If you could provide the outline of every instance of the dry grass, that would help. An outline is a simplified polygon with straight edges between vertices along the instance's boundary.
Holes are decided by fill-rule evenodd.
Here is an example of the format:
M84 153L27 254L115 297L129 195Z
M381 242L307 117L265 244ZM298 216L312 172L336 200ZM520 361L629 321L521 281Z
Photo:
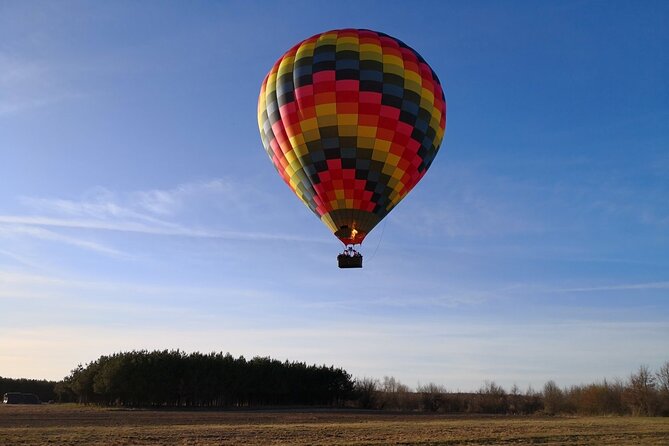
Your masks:
M43 405L39 406L0 406L0 445L12 446L17 445L191 445L195 446L216 445L534 445L669 445L669 418L591 417L555 418L531 417L470 417L437 415L326 411L165 411L101 409L69 405Z

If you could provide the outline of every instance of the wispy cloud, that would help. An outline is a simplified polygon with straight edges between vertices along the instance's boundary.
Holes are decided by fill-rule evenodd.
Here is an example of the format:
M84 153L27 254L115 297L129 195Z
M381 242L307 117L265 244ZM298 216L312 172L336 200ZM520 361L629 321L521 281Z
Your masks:
M584 280L577 284L570 280L570 286L562 286L558 283L524 282L520 283L515 283L511 282L504 286L500 287L496 291L485 294L489 297L494 296L509 298L529 298L541 296L550 295L557 293L582 293L604 291L661 290L669 289L669 282L666 281L618 284L601 284L593 285L592 281Z
M214 180L182 184L172 189L166 190L156 189L136 192L132 194L133 201L141 208L154 214L170 216L175 214L182 210L186 207L189 200L206 195L224 195L227 201L236 201L239 194L238 189L232 182L220 178Z
M133 202L126 204L121 204L121 200L111 191L102 187L95 187L84 194L83 198L76 200L57 198L29 197L20 197L20 202L25 206L36 212L65 216L88 217L100 220L137 220L167 226L174 225L133 209Z
M5 230L17 233L22 231L27 235L42 235L36 232L24 231L18 228L24 226L39 226L99 230L123 232L130 232L154 235L177 236L203 238L232 239L236 240L257 241L275 240L279 241L298 242L325 243L323 240L286 234L255 232L228 231L192 228L168 223L164 225L148 225L140 222L126 221L108 221L100 220L68 219L35 216L0 215L0 223L22 225ZM73 239L68 239L72 244L76 244ZM63 237L63 241L68 240ZM82 247L86 243L81 243Z
M26 256L4 249L0 249L0 255L4 256L11 259L16 262L22 265L30 267L34 269L42 269L42 265L39 264Z
M485 295L478 295L464 292L446 296L442 295L432 296L428 296L422 295L418 296L384 297L373 298L362 301L359 299L337 299L314 302L307 302L300 306L307 308L326 308L352 310L359 309L365 307L400 309L453 309L480 305L485 303L492 297Z
M39 305L42 311L33 315L33 320L39 320L41 324L62 324L65 319L80 325L113 325L122 320L140 320L146 324L161 325L167 320L187 320L216 325L222 318L235 319L237 314L246 312L248 307L275 305L278 293L252 288L247 288L226 284L215 286L180 285L146 282L92 280L70 275L38 274L0 268L0 306L12 302L2 313L8 316L10 309L13 314L20 315ZM17 318L16 326L22 326L21 318ZM219 312L223 307L225 312L212 315L212 311ZM60 315L57 321L53 318Z
M241 194L239 185L235 186L232 181L223 179L185 183L170 189L158 189L131 192L120 196L104 188L96 187L77 200L60 198L20 197L19 202L31 212L23 215L0 215L0 235L30 238L58 242L112 256L129 255L111 246L79 236L63 233L59 230L74 229L94 231L108 231L159 236L170 236L247 241L326 242L322 239L311 238L284 232L271 233L251 230L243 231L197 225L187 223L189 213L197 214L205 208L208 213L212 208L212 203L219 203L219 214L214 213L211 217L216 221L233 222L243 211L254 212L247 203L263 203L263 198L256 196L250 198ZM245 194L260 194L251 188L242 188Z
M162 296L166 294L176 294L192 296L200 296L221 298L226 294L247 298L268 298L277 296L275 292L270 293L255 290L212 287L182 286L174 286L116 281L112 282L91 280L84 280L74 277L68 277L12 271L0 270L0 283L27 286L41 286L45 289L82 290L92 290L108 292L117 292L122 291L126 293Z
M450 237L486 236L496 234L536 233L544 230L547 224L540 220L531 206L526 202L528 186L510 178L489 174L482 170L474 170L470 167L456 167L445 173L447 182L438 189L430 189L420 201L408 199L406 204L401 204L397 212L402 212L402 218L393 220L416 234L432 236L441 234Z
M44 107L68 99L79 96L74 94L61 94L59 95L44 96L39 98L19 97L7 97L0 99L0 116L7 115L13 115L32 109Z
M68 236L42 228L28 225L16 224L0 224L0 236L25 236L38 239L63 243L77 247L93 251L104 254L121 257L126 257L126 255L120 251L100 243L96 242Z
M622 222L661 229L669 225L669 204L666 177L667 156L660 150L654 149L641 154L622 169L615 168L612 163L598 158L573 160L572 164L563 165L564 171L556 175L556 163L565 162L552 157L515 161L504 160L501 166L505 172L515 172L515 175L499 173L500 159L494 159L476 163L460 164L456 162L438 172L429 172L424 181L433 185L420 190L422 200L409 199L399 205L391 215L393 222L406 228L414 234L427 236L444 235L452 238L525 234L537 234L591 231L602 225L610 227ZM443 175L437 189L431 177L436 174ZM531 172L535 171L548 173L544 178ZM401 214L402 218L392 218Z
M556 199L556 203L564 212L563 218L572 215L580 220L587 214L590 226L596 226L601 218L607 226L614 222L630 222L647 226L663 227L669 224L669 202L666 198L669 191L666 180L666 171L667 159L666 150L659 142L657 147L637 147L634 157L627 159L623 169L618 165L619 161L615 156L611 159L594 159L580 168L572 171L563 177L561 182L555 185L553 193ZM572 210L579 210L578 215Z
M57 85L59 77L55 69L44 62L22 59L0 51L0 116L17 114L32 109L42 107L80 96L81 94L61 85Z
M0 215L0 223L19 225L70 228L142 233L158 235L175 235L197 237L214 237L213 233L194 229L183 228L178 225L169 224L161 225L148 225L144 223L133 221L111 221L91 219L74 219L51 217L14 215Z
M664 289L669 290L669 282L652 282L648 283L621 284L613 285L609 285L585 287L566 288L555 290L553 291L562 292L585 292L608 291L642 290L653 290Z

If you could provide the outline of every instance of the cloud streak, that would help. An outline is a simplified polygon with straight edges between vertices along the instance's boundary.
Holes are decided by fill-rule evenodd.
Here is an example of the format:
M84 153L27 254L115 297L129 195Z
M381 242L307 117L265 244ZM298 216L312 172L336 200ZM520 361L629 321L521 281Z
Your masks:
M0 215L0 234L19 236L61 243L107 255L119 257L128 255L115 248L101 243L60 233L58 229L71 229L143 234L144 235L230 240L256 242L273 241L311 243L328 243L323 239L311 238L292 233L272 233L252 230L244 231L195 226L182 222L190 213L197 214L200 208L210 208L212 203L219 203L224 215L216 219L222 221L236 221L232 216L239 212L249 211L247 203L263 203L252 187L236 187L231 181L219 178L207 181L184 183L170 189L156 189L132 192L121 198L107 189L97 187L90 191L80 200L34 197L20 197L19 201L34 213L27 215ZM239 189L255 196L251 199L240 194Z
M585 292L608 291L644 290L654 290L663 289L669 290L669 282L651 282L647 283L624 284L614 285L609 285L586 287L580 287L559 289L553 291L562 292Z
M452 238L485 236L503 234L534 233L545 231L547 223L538 219L535 211L518 197L526 198L528 189L527 185L513 179L487 173L481 169L473 170L471 166L458 166L445 173L446 183L439 188L426 191L422 200L410 200L398 207L398 212L403 212L402 219L395 219L399 225L405 227L413 233L432 237L440 234ZM509 197L516 197L512 201Z
M0 116L6 116L15 115L29 110L46 106L81 96L81 94L73 91L69 88L57 84L61 81L55 68L43 62L18 58L7 53L0 52Z
M227 201L236 201L239 194L238 189L231 182L220 178L214 180L181 184L172 189L156 189L136 192L132 194L133 201L140 207L154 214L170 216L175 214L187 207L187 202L195 197L206 195L223 195Z
M64 235L35 226L18 224L0 224L0 236L4 235L23 236L49 241L58 242L104 254L116 257L128 257L125 253L100 243Z
M148 225L143 223L130 221L109 221L85 219L70 219L36 216L6 215L0 215L0 223L11 225L21 225L7 230L17 233L23 232L27 235L43 236L43 234L36 231L25 231L20 227L31 226L38 226L83 229L139 233L153 235L178 236L200 238L231 239L245 241L268 241L272 240L294 242L327 243L319 239L283 234L256 232L228 231L215 230L184 227L179 225L166 223L162 225ZM72 244L87 245L83 242L76 242L72 239L61 237L62 242L66 240Z

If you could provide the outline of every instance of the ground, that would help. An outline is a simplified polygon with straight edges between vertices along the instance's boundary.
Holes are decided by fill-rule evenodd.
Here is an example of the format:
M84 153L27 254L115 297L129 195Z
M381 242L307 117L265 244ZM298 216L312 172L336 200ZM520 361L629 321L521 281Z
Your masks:
M66 405L0 405L0 445L107 445L111 446L132 445L365 445L572 445L669 445L669 418L597 417L560 417L468 416L347 411L306 410L208 411L125 410Z

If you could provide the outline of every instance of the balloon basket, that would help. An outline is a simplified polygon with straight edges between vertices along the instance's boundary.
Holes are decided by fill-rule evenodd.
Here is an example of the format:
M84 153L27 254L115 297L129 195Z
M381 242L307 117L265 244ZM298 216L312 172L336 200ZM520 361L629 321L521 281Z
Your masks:
M350 248L345 251L337 256L338 264L339 268L362 268L362 262L363 256L359 253L351 248Z

